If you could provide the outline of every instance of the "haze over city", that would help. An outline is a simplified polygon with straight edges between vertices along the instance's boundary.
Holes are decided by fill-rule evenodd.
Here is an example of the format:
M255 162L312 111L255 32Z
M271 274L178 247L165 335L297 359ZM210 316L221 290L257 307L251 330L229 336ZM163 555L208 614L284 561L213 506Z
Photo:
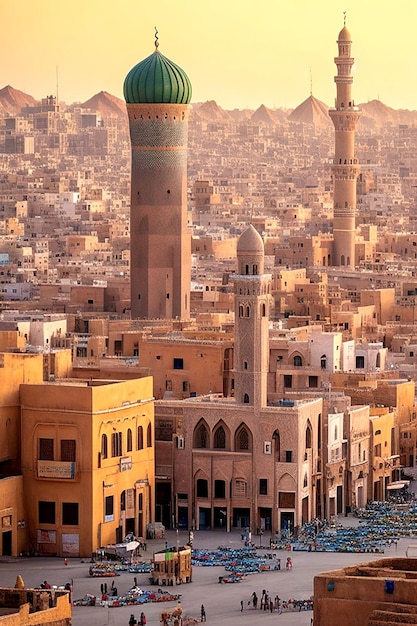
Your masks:
M354 36L352 53L356 61L353 69L356 103L379 99L393 108L416 109L416 89L409 86L415 84L416 68L414 28L417 16L417 3L413 0L402 0L398 3L387 0L297 0L289 2L282 0L214 0L204 3L199 0L184 0L180 6L169 0L161 0L155 4L126 0L119 3L94 0L76 0L56 3L51 0L2 0L0 8L0 18L4 26L0 46L0 54L3 61L1 86L9 84L39 99L58 90L59 98L65 102L84 101L103 90L121 98L124 75L130 68L154 51L154 26L159 31L160 52L186 69L193 86L193 102L215 101L224 108L256 108L262 104L271 107L294 108L308 96L312 87L313 95L329 105L333 104L335 92L333 78L335 71L332 55L336 56L335 35L342 26L345 11L347 25Z

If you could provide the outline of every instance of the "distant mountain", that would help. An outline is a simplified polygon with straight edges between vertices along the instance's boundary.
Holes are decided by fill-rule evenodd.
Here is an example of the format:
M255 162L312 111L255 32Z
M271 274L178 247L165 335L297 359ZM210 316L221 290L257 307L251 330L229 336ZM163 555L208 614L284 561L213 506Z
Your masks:
M107 117L113 115L119 116L122 114L127 115L126 105L124 101L104 91L103 90L78 106L100 112L103 117Z
M359 123L364 125L377 127L386 124L391 124L396 125L400 124L417 125L417 111L403 110L405 109L396 110L384 104L378 100L372 100L368 102L358 105L362 112Z
M333 125L328 113L329 107L324 103L313 96L311 94L307 99L294 109L288 117L288 120L292 122L299 123L311 124L317 127Z
M232 121L239 122L248 120L270 124L274 124L286 121L310 124L317 126L325 126L332 123L328 114L328 106L311 95L292 111L285 109L270 109L262 105L255 111L247 109L235 109L227 111L222 108L213 100L202 103L192 103L192 115L205 121L226 123ZM417 125L417 110L394 109L377 100L373 100L357 106L363 111L358 123L373 129L386 124L397 124ZM75 105L101 112L102 117L126 115L126 106L123 100L102 90L83 103ZM8 85L0 89L0 110L13 115L19 113L24 106L32 106L41 103L31 96ZM59 102L65 107L65 103Z
M19 113L22 107L35 105L39 101L37 101L31 96L8 85L0 89L0 108L11 114Z
M226 111L232 117L235 122L239 122L246 121L250 119L253 113L253 111L248 109L238 109L234 108L236 109Z
M269 124L276 124L279 120L277 116L276 111L270 109L264 105L262 105L251 115L251 121L256 123L263 122Z
M232 116L218 105L214 100L213 100L200 104L193 104L193 115L207 121L214 122L229 122L233 120Z

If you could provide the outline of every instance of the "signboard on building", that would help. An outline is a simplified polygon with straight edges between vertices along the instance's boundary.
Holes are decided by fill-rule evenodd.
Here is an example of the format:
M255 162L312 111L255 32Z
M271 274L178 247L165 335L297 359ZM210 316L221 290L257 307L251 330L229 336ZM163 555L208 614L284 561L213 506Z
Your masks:
M56 542L56 531L38 529L37 532L37 543L42 544L40 543L47 544L55 544Z
M79 556L79 534L62 533L62 551L63 555L72 556Z
M120 460L120 470L121 472L131 470L132 468L132 458L130 457L122 457Z
M64 462L44 460L38 460L38 472L37 474L38 478L70 479L74 479L75 475L75 462Z

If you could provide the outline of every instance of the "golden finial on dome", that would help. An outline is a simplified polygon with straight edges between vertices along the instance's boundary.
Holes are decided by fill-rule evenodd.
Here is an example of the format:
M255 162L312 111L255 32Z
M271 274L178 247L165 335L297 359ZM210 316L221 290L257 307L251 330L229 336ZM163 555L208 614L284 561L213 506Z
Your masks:
M344 18L344 26L346 26L346 11L343 12Z
M159 45L158 32L156 25L154 28L155 28L155 47L157 51Z

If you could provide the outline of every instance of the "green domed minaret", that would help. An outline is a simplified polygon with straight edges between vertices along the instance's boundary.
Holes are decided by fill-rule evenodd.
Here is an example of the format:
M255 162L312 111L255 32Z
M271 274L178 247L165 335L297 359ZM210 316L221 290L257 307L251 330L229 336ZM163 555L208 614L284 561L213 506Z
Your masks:
M161 318L169 319L174 318L186 319L190 316L191 239L187 221L187 157L188 119L190 111L191 85L189 78L183 70L159 52L156 36L155 52L133 67L128 73L124 82L124 92L129 120L132 155L131 184L131 260L130 267L131 289L131 317L144 319Z
M156 47L155 52L133 67L127 75L124 84L124 98L127 103L147 103L156 104L160 103L175 104L190 104L192 90L190 80L184 71L178 66L159 52L158 47Z

